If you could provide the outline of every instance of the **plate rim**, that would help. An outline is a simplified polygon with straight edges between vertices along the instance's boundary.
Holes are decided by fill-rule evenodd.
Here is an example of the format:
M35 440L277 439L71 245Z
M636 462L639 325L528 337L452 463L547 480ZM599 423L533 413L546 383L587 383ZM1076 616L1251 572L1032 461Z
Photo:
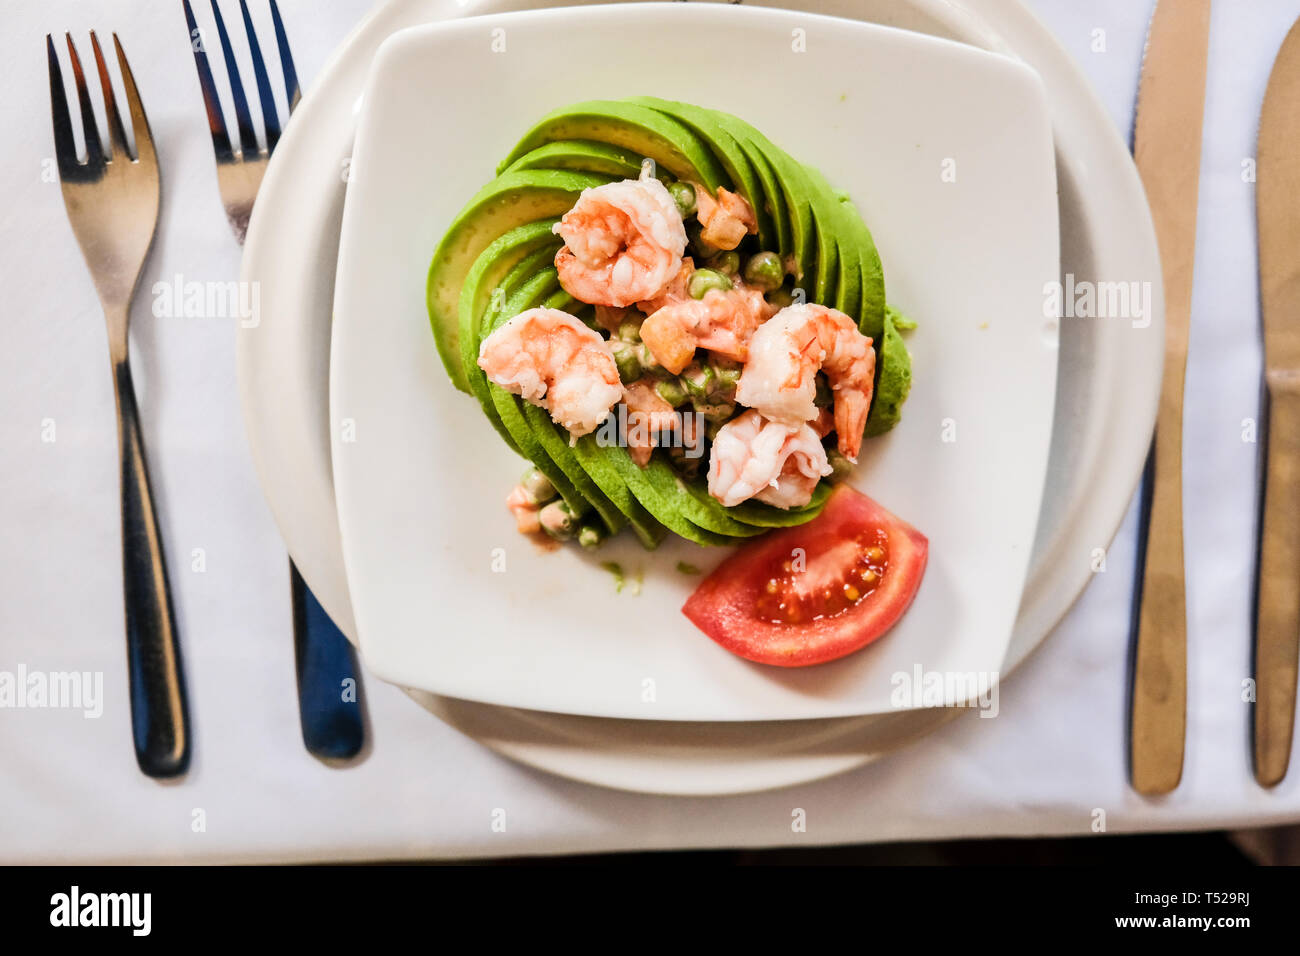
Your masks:
M907 0L909 16L972 42L1027 60L1035 51L1053 66L1052 76L1043 75L1053 102L1061 95L1072 101L1070 125L1088 129L1084 138L1092 154L1109 153L1111 163L1128 150L1087 78L1056 37L1021 0ZM274 477L275 463L265 458L256 437L263 431L255 420L259 399L252 386L257 364L252 342L242 333L236 345L241 402L257 474L277 525L316 594L347 634L351 620L345 583L338 589L340 574L330 571L329 547L318 549L320 557L302 548L305 538L336 521L335 515L316 509L309 520L298 519L284 506L287 494L271 495L267 476ZM724 779L711 786L673 788L671 766L661 765L649 776L619 763L618 753L607 753L598 766L572 767L560 743L565 734L557 727L553 745L491 738L484 745L508 758L546 772L595 785L640 792L701 795L739 792ZM371 34L380 34L379 41L400 24L420 23L437 16L490 15L428 0L389 0L369 11L330 57L297 111L300 117L313 115L314 103L360 68L346 62ZM1062 522L1061 539L1078 524L1099 541L1110 542L1121 526L1141 475L1140 464L1154 424L1160 365L1156 361L1149 400L1130 411L1145 437L1139 464L1125 470L1125 493L1108 504L1071 502L1071 519ZM1063 583L1048 589L1049 595L1063 590L1070 596L1054 609L1028 616L1030 622L1047 620L1046 626L1018 627L1003 672L1004 678L1021 665L1044 641L1085 590L1091 572L1081 567ZM859 767L881 755L881 751L854 752L833 769L807 773L789 754L777 759L762 751L750 754L767 772L744 792L801 784ZM1124 175L1126 210L1138 222L1126 222L1127 237L1133 240L1160 275L1153 228L1143 192L1130 158ZM287 128L276 155L284 155L285 148L307 124L301 120ZM861 719L846 718L841 721L846 750ZM247 281L257 275L247 246L241 277ZM250 241L258 235L259 212L270 204L263 202L254 213ZM273 158L264 187L282 177ZM465 725L452 712L437 715L459 729ZM531 8L532 0L504 0ZM1152 324L1164 325L1162 307ZM564 718L543 714L561 724ZM339 155L346 156L346 142Z

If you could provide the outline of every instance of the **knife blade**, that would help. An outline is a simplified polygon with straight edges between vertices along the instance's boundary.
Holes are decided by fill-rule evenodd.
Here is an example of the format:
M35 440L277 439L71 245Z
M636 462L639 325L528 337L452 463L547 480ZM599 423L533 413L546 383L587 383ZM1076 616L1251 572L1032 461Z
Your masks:
M1142 794L1170 793L1181 780L1186 717L1186 605L1181 482L1183 396L1189 333L1211 0L1159 0L1150 23L1140 82L1134 140L1135 160L1147 195L1159 243L1166 304L1164 366L1155 436L1143 488L1144 534L1141 545L1136 599L1130 733L1130 774L1133 787Z
M1254 665L1256 700L1253 712L1254 770L1259 784L1273 787L1285 777L1288 768L1296 708L1297 664L1300 653L1300 19L1285 38L1270 75L1260 119L1257 154L1257 219L1262 319L1264 335L1264 391L1263 501L1258 532Z

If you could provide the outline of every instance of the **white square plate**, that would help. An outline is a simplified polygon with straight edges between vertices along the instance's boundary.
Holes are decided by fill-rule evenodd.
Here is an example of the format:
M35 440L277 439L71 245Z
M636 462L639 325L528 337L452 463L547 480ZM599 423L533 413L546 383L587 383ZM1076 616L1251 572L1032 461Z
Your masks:
M1058 276L1057 198L1050 126L1042 83L1024 64L956 44L863 23L739 6L636 4L540 11L449 22L403 31L386 41L376 59L362 106L340 244L331 363L333 462L346 567L364 661L382 679L450 696L509 706L610 717L714 721L818 718L890 712L898 673L996 674L1016 616L1042 493L1054 404L1058 328L1044 316L1045 286ZM850 194L872 230L885 267L889 300L921 323L908 337L915 383L900 425L886 437L867 441L854 484L929 536L931 562L914 604L894 630L863 651L832 664L792 671L747 663L719 648L681 616L680 607L699 579L676 571L679 560L709 569L725 555L672 538L648 554L627 534L592 555L570 547L547 553L517 534L502 500L525 466L495 435L476 402L448 384L429 330L423 292L430 255L453 218L520 137L543 113L571 102L642 94L685 100L735 113ZM612 560L644 583L619 593L601 564Z

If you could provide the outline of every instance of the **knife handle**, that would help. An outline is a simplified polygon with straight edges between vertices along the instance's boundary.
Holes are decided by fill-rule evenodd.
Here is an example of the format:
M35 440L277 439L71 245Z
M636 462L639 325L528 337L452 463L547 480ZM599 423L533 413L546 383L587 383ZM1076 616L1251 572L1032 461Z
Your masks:
M1254 769L1257 782L1270 788L1286 777L1291 749L1296 707L1298 653L1300 649L1300 381L1290 376L1268 381L1267 434L1264 457L1264 490L1259 532L1259 556L1256 587L1255 652Z
M1177 787L1182 775L1186 713L1186 603L1182 518L1181 459L1181 409L1162 408L1143 486L1143 520L1146 531L1140 551L1130 733L1130 772L1133 788L1144 795L1164 795Z

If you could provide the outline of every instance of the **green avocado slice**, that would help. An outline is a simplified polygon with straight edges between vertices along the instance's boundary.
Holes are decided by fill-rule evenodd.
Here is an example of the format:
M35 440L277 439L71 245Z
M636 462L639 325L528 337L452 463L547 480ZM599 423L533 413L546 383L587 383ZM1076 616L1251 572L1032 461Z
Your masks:
M621 448L607 448L600 445L594 433L580 437L572 449L575 456L593 480L610 500L623 514L646 550L654 550L662 541L669 530L649 512L627 485L611 455L617 452L627 453Z
M591 504L578 490L566 473L550 456L541 442L537 439L520 406L523 400L494 384L490 384L490 395L498 416L519 450L552 484L560 496L576 514L583 514L590 510ZM541 304L557 291L559 284L554 268L542 270L524 283L492 317L493 329L515 315Z
M818 271L816 226L810 197L813 191L800 165L758 131L751 127L748 139L765 157L773 170L784 201L791 228L790 246L780 249L783 256L793 255L797 270L795 282L808 293L808 283L816 283Z
M604 493L574 454L568 432L554 422L547 411L521 398L516 398L516 403L536 438L552 461L565 473L576 489L595 509L611 535L617 534L627 523L627 517ZM543 307L571 312L576 300L561 288L542 303Z
M823 480L815 487L810 502L801 508L781 509L752 499L726 509L729 516L742 523L759 527L764 529L796 526L807 522L819 515L833 489L828 481ZM689 486L693 493L708 493L706 489L700 489L693 486Z
M508 167L507 172L531 169L557 169L601 174L618 180L638 178L641 171L641 157L630 151L605 143L589 140L559 140L542 145L521 156Z
M561 434L546 412L514 396L509 396L537 440L537 448L523 438L528 450L515 449L550 477L548 462L562 471L581 495L595 507L612 535L629 522L647 550L656 547L667 533L639 504L617 477L602 482L599 467L591 466L578 455L579 448L568 448L567 435ZM550 249L544 248L520 261L499 285L508 298L495 297L482 319L482 332L489 332L514 315L537 304L572 312L577 301L562 289L555 290L558 281L546 274ZM512 448L517 444L510 429L502 421L497 407L506 400L504 390L490 383L475 362L474 368L487 396L484 411L510 439ZM507 405L505 412L517 432L520 422ZM532 288L521 295L510 295L526 280ZM543 289L552 289L548 297L539 301ZM477 329L474 334L476 342L482 338ZM471 385L477 386L476 379L471 376Z
M793 244L791 226L784 195L771 164L749 138L751 127L731 115L715 111L709 111L710 117L722 128L728 131L747 157L758 181L759 198L755 209L760 209L770 217L772 224L771 234L764 238L760 225L760 240L766 250L775 251L783 256L793 253Z
M882 262L869 229L858 210L847 197L842 197L841 204L846 211L856 247L860 277L859 329L879 344L883 335L886 306L885 282Z
M736 543L736 539L706 529L689 520L683 513L682 503L691 497L689 493L656 477L657 472L652 470L655 463L652 458L651 467L644 470L632 461L626 449L620 446L611 446L600 449L639 501L655 519L680 536L698 544L722 546Z
M850 218L855 214L851 207L847 207L821 172L814 167L805 165L805 172L815 188L814 208L818 218L820 236L822 220L829 223L828 231L836 245L838 267L834 299L819 299L823 304L833 304L835 308L860 321L861 288L857 230Z
M813 212L814 235L816 243L816 264L815 281L809 295L810 302L817 302L828 306L836 300L836 283L840 275L840 253L839 238L845 225L840 218L840 200L832 192L831 187L824 177L811 166L800 163L800 169L809 188L809 206Z
M754 209L757 222L759 240L764 248L770 248L775 239L774 225L766 207L757 175L747 154L740 144L725 127L718 123L710 111L690 104L646 96L634 97L629 101L649 107L680 121L707 143L722 166L730 184Z
M459 343L462 364L468 385L494 428L514 451L519 450L498 417L490 397L487 379L477 364L484 314L492 307L494 290L508 294L525 278L531 275L553 258L561 240L550 232L556 219L546 219L515 228L491 243L474 263L463 287L459 305Z
M649 107L627 102L595 100L576 104L556 110L544 117L520 140L498 167L499 173L508 168L522 156L547 143L559 140L592 140L629 150L642 157L647 157L677 178L701 183L713 193L724 181L724 172L705 143L684 124Z
M883 320L883 334L877 360L878 366L873 400L864 431L865 437L876 437L892 429L901 418L901 407L910 391L911 379L911 358L895 323L895 310L887 307Z
M458 215L444 236L432 258L426 286L427 305L435 340L447 374L456 388L469 392L459 347L459 301L467 274L483 250L501 234L518 225L559 215L571 208L583 189L609 182L609 177L559 170L521 170L500 175L476 194Z

